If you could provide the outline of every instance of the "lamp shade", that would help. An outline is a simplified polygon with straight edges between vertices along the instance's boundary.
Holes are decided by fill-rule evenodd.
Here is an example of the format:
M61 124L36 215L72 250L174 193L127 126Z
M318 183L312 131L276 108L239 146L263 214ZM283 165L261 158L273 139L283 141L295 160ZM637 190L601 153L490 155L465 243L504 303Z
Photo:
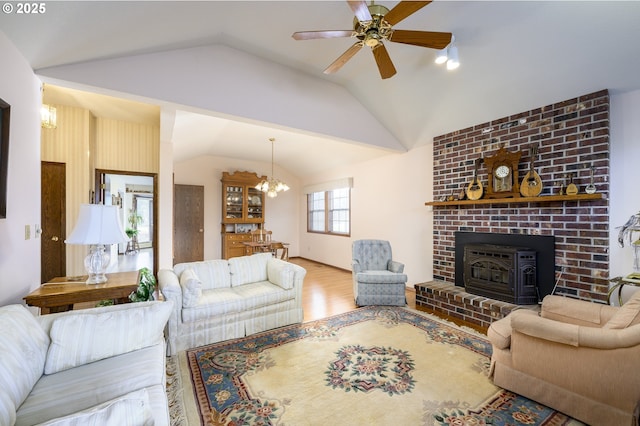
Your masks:
M75 227L68 238L64 242L68 244L88 245L101 244L113 244L127 242L129 239L123 230L118 213L118 206L91 204L82 204L80 207L79 216Z

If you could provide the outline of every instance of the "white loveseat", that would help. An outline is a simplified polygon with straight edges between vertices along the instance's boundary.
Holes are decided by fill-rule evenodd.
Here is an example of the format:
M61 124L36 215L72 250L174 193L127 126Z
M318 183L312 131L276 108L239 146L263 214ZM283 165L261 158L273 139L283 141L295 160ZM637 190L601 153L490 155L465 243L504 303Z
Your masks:
M165 350L164 329L172 309L172 303L156 301L126 304L60 313L35 317L24 305L11 305L0 307L0 425L39 425L59 426L96 424L113 425L169 425L168 401L166 394Z
M176 264L173 269L163 269L158 272L158 286L165 298L174 302L174 310L168 322L168 354L173 355L181 350L244 336L303 321L302 299L303 279L307 272L304 268L275 258L269 253L261 253L250 256L235 257L228 260L211 260Z

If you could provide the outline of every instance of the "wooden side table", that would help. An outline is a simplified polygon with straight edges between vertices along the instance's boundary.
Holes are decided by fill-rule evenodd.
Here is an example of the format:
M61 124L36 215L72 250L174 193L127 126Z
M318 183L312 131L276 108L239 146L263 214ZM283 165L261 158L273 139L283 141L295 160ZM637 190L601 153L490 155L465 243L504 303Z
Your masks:
M79 303L113 299L118 303L127 303L129 294L138 287L138 271L107 274L107 282L102 284L85 284L87 277L57 277L39 287L24 298L27 305L41 307L41 315L72 310L74 304Z

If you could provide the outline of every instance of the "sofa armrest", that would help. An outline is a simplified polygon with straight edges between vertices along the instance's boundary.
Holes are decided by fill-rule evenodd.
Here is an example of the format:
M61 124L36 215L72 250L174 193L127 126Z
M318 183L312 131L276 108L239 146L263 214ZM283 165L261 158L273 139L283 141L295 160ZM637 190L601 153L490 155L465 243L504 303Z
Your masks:
M181 321L181 311L183 306L182 293L182 288L179 282L178 276L170 269L160 269L158 272L158 286L166 300L171 300L173 303L173 311L170 316L167 325L167 342L168 346L167 350L170 355L175 354L175 340L178 333L178 326Z
M511 327L513 331L543 340L578 347L587 347L597 349L613 349L629 347L640 345L640 324L623 329L605 329L560 322L546 318L530 315L516 315L511 318Z
M389 260L388 265L387 267L388 271L396 273L403 273L404 269L404 264L393 260Z
M614 314L618 308L602 304L560 296L549 295L544 298L541 309L541 317L565 323L591 327L600 327L606 323Z
M358 260L354 259L352 261L352 273L355 274L362 272L362 268Z
M518 309L513 311L507 316L491 323L491 324L487 331L487 335L494 348L501 349L507 349L510 347L512 330L511 325L511 319L514 316L525 315L538 316L538 312L530 309Z

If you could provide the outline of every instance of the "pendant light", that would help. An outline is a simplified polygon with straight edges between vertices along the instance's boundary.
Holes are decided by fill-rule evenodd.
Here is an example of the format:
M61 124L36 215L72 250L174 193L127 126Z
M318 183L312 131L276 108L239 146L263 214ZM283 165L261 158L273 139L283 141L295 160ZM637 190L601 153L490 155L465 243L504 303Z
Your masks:
M287 191L290 188L285 183L279 180L274 177L274 146L275 138L268 138L272 145L271 166L271 176L267 179L262 181L254 187L261 191L266 193L269 198L275 198L279 192Z

